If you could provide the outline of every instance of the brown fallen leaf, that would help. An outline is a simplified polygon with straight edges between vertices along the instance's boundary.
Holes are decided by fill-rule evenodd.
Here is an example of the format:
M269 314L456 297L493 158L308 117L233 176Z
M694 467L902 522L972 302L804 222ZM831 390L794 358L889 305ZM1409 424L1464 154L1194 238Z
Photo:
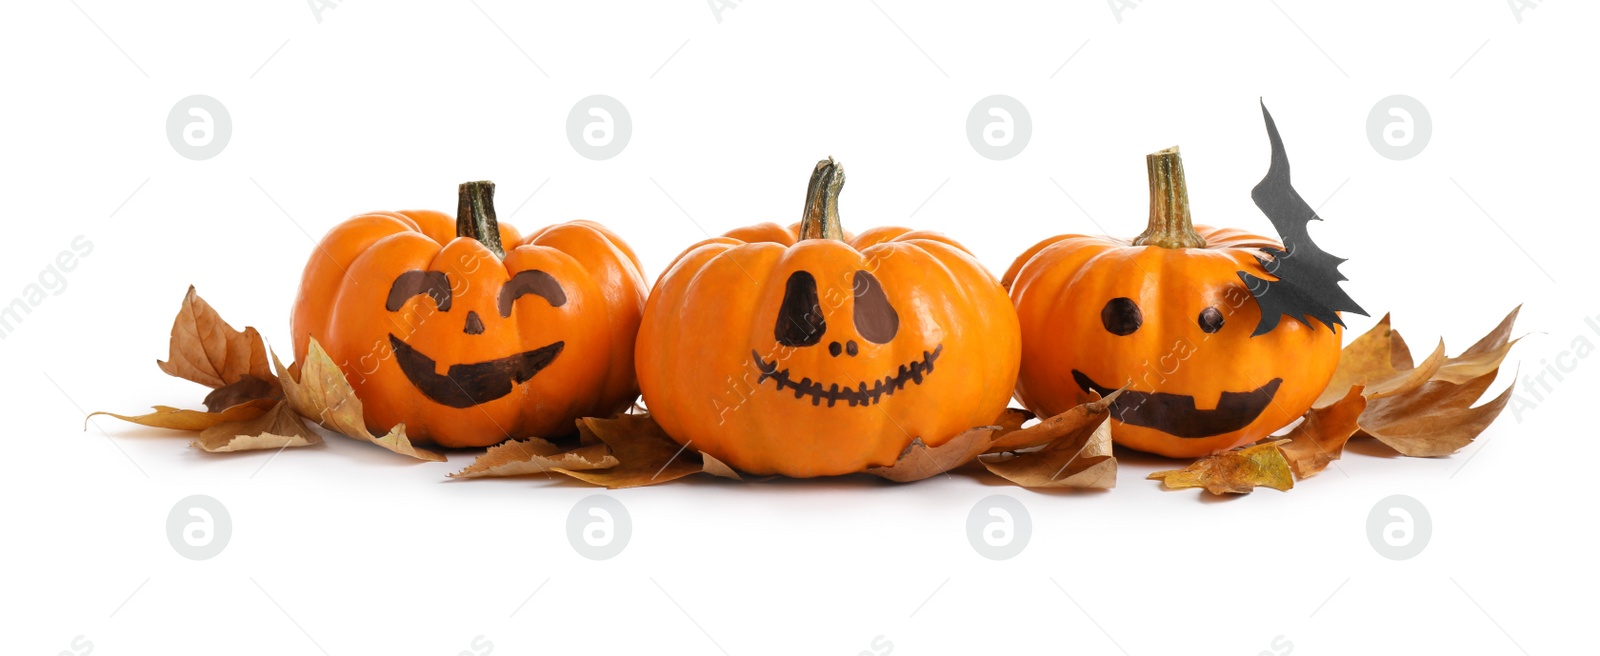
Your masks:
M1459 384L1441 378L1430 381L1410 393L1381 399L1371 399L1358 421L1361 434L1375 438L1406 456L1429 457L1448 455L1459 450L1471 442L1494 421L1510 401L1514 383L1502 392L1500 396L1478 407L1472 407L1496 377L1498 371L1492 370L1475 379Z
M1399 394L1414 389L1429 380L1446 361L1442 339L1421 365L1411 365L1410 350L1390 326L1391 316L1386 314L1374 327L1342 349L1339 363L1328 385L1313 405L1314 409L1326 407L1343 399L1354 385L1364 385L1368 398Z
M396 425L381 437L373 436L365 422L362 405L337 364L327 354L314 337L309 343L305 361L296 364L300 369L298 378L294 377L273 353L272 360L279 375L285 398L295 411L328 429L351 438L370 442L399 454L423 460L442 462L446 459L438 453L415 447L406 435L403 424Z
M1432 379L1459 384L1467 383L1486 374L1497 371L1512 347L1518 340L1510 337L1514 323L1520 312L1520 305L1511 311L1496 328L1460 355L1446 360Z
M991 472L1021 486L1031 488L1063 488L1110 489L1116 485L1117 462L1113 454L1110 424L1102 413L1097 419L1083 423L1038 450L1013 454L993 454L980 458L980 462Z
M699 453L684 445L680 445L667 436L650 416L622 414L610 419L584 418L577 421L582 440L592 440L605 445L618 461L617 465L604 469L579 470L557 467L551 469L582 481L615 489L657 484L704 472L726 477L732 470L719 461L709 467Z
M1286 491L1293 488L1294 480L1290 467L1279 447L1285 440L1278 440L1210 456L1197 461L1181 470L1158 471L1147 476L1152 480L1161 480L1167 489L1203 487L1213 494L1243 494L1251 492L1255 487L1264 486Z
M700 453L703 463L703 471L711 475L738 481L744 481L743 476L727 464L705 453Z
M1005 433L990 446L987 452L994 453L1026 449L1051 443L1065 436L1075 434L1086 429L1091 431L1107 414L1110 406L1122 391L1118 390L1102 399L1079 405L1030 427Z
M205 397L204 404L209 412L216 412L243 403L260 399L282 399L282 390L275 378L270 381L247 374L232 383L215 389Z
M191 445L207 452L233 452L264 449L277 449L306 446L321 443L321 438L306 426L304 421L285 401L279 401L270 410L253 419L224 422L205 429Z
M269 399L260 399L231 407L219 412L206 412L159 405L153 407L155 412L142 415L124 415L107 412L93 412L85 418L85 429L88 419L98 415L106 415L125 421L150 427L190 431L201 431L225 422L249 420L261 416L274 406L275 402Z
M247 326L243 332L238 331L222 319L214 309L197 294L194 287L190 286L171 330L168 360L157 363L163 372L214 388L225 387L248 374L269 382L274 379L263 341L255 329Z
M523 440L511 441L490 448L467 467L448 476L460 478L498 477L544 474L557 468L569 471L579 471L615 467L619 462L604 444L594 444L563 452L560 446L539 438L528 438Z
M947 472L972 460L989 449L994 441L994 436L1001 430L1001 426L983 426L967 430L936 447L929 447L919 438L915 438L900 455L894 465L870 468L865 472L896 482L914 482Z
M1307 412L1303 421L1290 432L1280 447L1296 477L1302 479L1312 476L1322 471L1332 462L1340 458L1345 444L1357 431L1357 420L1368 405L1363 386L1352 387L1344 399L1323 408L1316 408Z
M1037 418L1032 412L1017 408L1007 408L991 423L999 427L995 434L995 438L998 439L1010 433L1020 430L1026 422Z

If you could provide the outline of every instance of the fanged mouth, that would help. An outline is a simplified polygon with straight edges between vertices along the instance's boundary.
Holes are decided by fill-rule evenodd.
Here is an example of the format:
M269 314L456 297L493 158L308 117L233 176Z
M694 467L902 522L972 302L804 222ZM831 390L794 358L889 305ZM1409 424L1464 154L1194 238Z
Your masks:
M1155 429L1182 438L1203 438L1240 430L1252 423L1271 402L1282 382L1282 378L1275 378L1251 392L1222 392L1216 409L1210 410L1196 410L1194 397L1161 392L1144 392L1133 390L1124 390L1111 405L1110 412L1115 419L1127 424ZM1096 383L1082 372L1074 369L1073 378L1085 392L1094 391L1105 397L1117 390Z
M503 397L510 393L514 386L528 380L552 362L564 347L564 341L558 341L540 348L485 362L451 365L444 376L436 373L436 362L391 334L389 338L398 363L410 382L432 400L448 407L465 408Z
M786 388L793 388L796 400L810 395L812 405L817 406L826 400L828 408L843 400L851 407L879 403L883 395L892 395L908 383L921 384L924 378L933 372L935 362L942 352L942 343L930 352L924 351L921 359L900 366L897 373L874 381L870 389L866 382L858 382L855 388L843 387L834 382L825 388L823 384L804 377L798 384L790 379L790 372L787 368L779 371L777 361L768 362L762 359L756 351L752 349L752 357L761 372L757 385L771 379L775 381L776 389L781 392Z

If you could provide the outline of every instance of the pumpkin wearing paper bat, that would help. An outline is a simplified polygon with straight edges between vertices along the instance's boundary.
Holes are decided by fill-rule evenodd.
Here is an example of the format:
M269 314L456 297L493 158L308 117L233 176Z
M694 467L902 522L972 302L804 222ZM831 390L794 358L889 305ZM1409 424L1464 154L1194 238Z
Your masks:
M571 432L577 417L608 416L629 405L638 395L633 369L633 347L647 289L636 257L621 239L597 223L578 221L548 226L523 237L512 227L498 224L492 206L493 183L475 182L461 185L457 218L433 211L376 212L355 216L331 230L312 254L304 272L291 324L297 358L303 359L313 337L341 368L363 405L367 424L382 431L403 422L411 439L451 447L487 446L512 437L557 435Z
M1126 388L1111 406L1112 437L1118 444L1171 457L1196 457L1257 441L1304 414L1328 383L1339 360L1342 330L1338 311L1364 312L1338 287L1340 259L1319 250L1306 234L1306 223L1318 217L1290 187L1288 161L1275 125L1262 106L1273 151L1270 171L1251 195L1289 245L1241 230L1192 225L1181 161L1176 147L1147 156L1151 202L1148 229L1132 240L1103 236L1063 235L1040 242L1019 257L1003 279L1018 310L1023 336L1023 361L1016 392L1021 403L1040 416L1052 416L1099 395Z
M641 327L636 359L642 393L655 421L674 439L746 472L804 477L846 474L894 464L915 439L936 448L967 429L991 423L1007 404L1016 377L1020 344L1015 312L999 283L960 245L936 233L899 228L874 228L852 238L840 228L837 205L845 173L831 158L814 168L803 222L787 230L772 224L741 229L697 244L678 257L652 290Z

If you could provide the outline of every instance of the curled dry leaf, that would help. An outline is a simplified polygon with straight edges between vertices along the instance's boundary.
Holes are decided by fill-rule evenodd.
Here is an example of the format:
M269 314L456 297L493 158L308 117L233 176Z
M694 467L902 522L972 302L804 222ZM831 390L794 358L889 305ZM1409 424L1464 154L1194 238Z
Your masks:
M423 460L444 461L444 457L437 453L415 447L406 435L403 424L397 425L381 437L374 436L368 429L364 418L362 405L337 364L331 359L316 340L311 338L305 360L297 365L300 373L296 379L273 353L272 360L279 375L285 398L295 411L329 429L351 438L371 442L396 453Z
M1498 375L1498 369L1517 340L1510 336L1521 307L1512 310L1493 330L1457 357L1444 357L1442 343L1421 364L1413 365L1409 348L1396 330L1391 329L1387 315L1371 330L1356 339L1342 351L1340 365L1329 386L1319 398L1308 418L1323 410L1333 411L1335 405L1352 403L1348 396L1363 383L1365 404L1356 420L1357 436L1373 437L1406 456L1426 457L1448 455L1464 447L1491 424L1510 401L1514 382L1498 397L1478 407L1473 407ZM1314 473L1327 465L1310 460L1301 461ZM1285 447L1294 463L1296 450L1308 443L1302 441L1297 445ZM1338 452L1332 452L1329 461L1338 457Z
M973 428L963 432L937 447L929 447L919 438L915 438L900 455L895 464L889 466L868 468L867 473L896 482L914 482L947 472L972 460L989 449L1001 427L996 425Z
M1123 390L1119 390L1103 398L1077 406L1028 428L1007 432L1000 436L987 451L991 453L1020 450L1052 443L1066 436L1071 436L1086 430L1092 431L1095 426L1106 417L1109 407Z
M282 399L282 390L275 378L270 381L246 373L233 383L215 389L205 397L204 404L209 412L216 412L243 403L260 399Z
M1358 419L1368 405L1363 386L1358 385L1351 388L1345 397L1337 402L1322 408L1315 408L1307 412L1303 422L1292 430L1281 445L1282 451L1296 477L1302 479L1315 475L1324 469L1332 462L1340 458L1345 444L1358 430Z
M552 468L557 471L588 483L614 489L658 484L706 471L701 455L684 445L678 444L665 434L649 415L633 415L623 414L610 419L582 418L577 423L583 441L605 445L618 462L615 466L604 469L580 470ZM722 469L727 467L719 462Z
M1280 490L1288 490L1294 487L1294 479L1288 462L1279 448L1284 439L1259 444L1203 458L1183 469L1156 472L1149 475L1149 479L1162 481L1167 489L1202 487L1214 494L1244 494L1261 485Z
M1498 397L1478 407L1472 407L1493 381L1497 372L1491 371L1461 385L1443 379L1431 380L1408 394L1378 399L1371 399L1358 421L1361 434L1375 438L1403 455L1417 457L1432 457L1452 454L1470 443L1492 423L1510 401L1514 383Z
M93 412L84 421L97 415L104 415L141 425L150 427L190 431L201 431L226 422L244 421L257 418L273 407L276 403L269 399L259 399L234 406L219 412L206 412L159 405L153 407L155 412L142 415L124 415L107 412Z
M284 401L279 401L266 412L253 419L224 422L203 430L198 439L190 445L209 452L230 452L307 446L320 443L322 439L306 426L303 419Z
M222 319L214 309L197 294L194 287L190 286L172 328L168 361L158 361L158 366L166 373L214 388L224 387L248 375L267 381L273 380L274 376L268 362L266 349L258 332L250 326L239 332Z
M1117 463L1113 454L1110 427L1102 407L1100 414L1078 422L1074 427L1040 449L1014 454L993 454L980 458L980 462L991 472L1021 486L1031 488L1064 488L1111 489L1116 483Z
M615 467L619 461L611 455L608 448L602 444L587 445L565 452L557 445L539 438L529 438L524 440L510 441L490 448L467 467L449 476L459 478L498 477L544 474L558 468L568 471L580 471Z

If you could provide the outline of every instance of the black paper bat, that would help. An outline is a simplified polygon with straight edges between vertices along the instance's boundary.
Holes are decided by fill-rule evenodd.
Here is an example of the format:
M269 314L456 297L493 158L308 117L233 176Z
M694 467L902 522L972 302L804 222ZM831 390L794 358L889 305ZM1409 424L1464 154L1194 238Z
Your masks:
M1237 272L1261 307L1261 319L1252 336L1262 335L1273 330L1284 315L1312 327L1307 318L1316 319L1331 330L1335 324L1344 326L1337 312L1348 311L1367 316L1366 312L1338 285L1346 279L1337 269L1345 260L1321 250L1311 239L1308 232L1308 222L1321 219L1291 186L1289 161L1273 119L1263 102L1261 106L1271 144L1271 164L1265 177L1252 191L1252 199L1272 223L1282 239L1286 249L1262 248L1271 258L1261 258L1263 269L1278 280L1270 281L1243 271Z

